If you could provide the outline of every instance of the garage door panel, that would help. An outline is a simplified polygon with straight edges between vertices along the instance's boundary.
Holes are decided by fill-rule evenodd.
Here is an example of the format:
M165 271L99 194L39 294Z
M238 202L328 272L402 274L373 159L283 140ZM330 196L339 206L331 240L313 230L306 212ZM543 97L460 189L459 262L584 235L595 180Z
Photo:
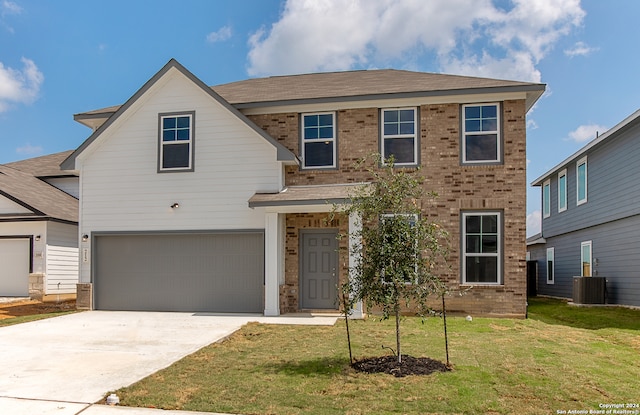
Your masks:
M239 233L235 234L161 235L106 235L96 237L96 261L94 281L96 309L120 310L239 312L261 312L263 308L264 238L262 233Z
M11 239L0 238L0 296L12 296L27 297L29 294L28 284L29 280L30 256L30 240L25 238L15 239Z

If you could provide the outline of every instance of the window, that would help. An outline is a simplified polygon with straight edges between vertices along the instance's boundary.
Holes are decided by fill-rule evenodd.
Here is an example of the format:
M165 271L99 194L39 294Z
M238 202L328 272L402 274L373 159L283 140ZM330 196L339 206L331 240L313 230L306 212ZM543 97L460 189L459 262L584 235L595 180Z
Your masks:
M554 248L548 248L546 252L547 270L547 284L554 284L555 267L554 266Z
M576 176L577 202L577 206L587 202L587 157L579 160L576 165Z
M542 193L543 202L542 200L543 206L543 218L549 217L551 213L550 190L550 181L548 180L543 183L543 195Z
M588 277L592 276L592 241L581 242L581 276Z
M335 117L335 113L318 113L316 114L306 114L302 116L302 127L303 131L302 136L302 150L303 168L331 168L336 167L336 140Z
M159 141L159 171L193 171L193 154L194 126L195 112L184 112L186 113L166 114L160 114Z
M501 213L495 212L470 212L463 214L462 221L463 283L470 284L501 284L501 261Z
M381 110L382 115L381 132L381 149L382 156L385 160L393 156L395 165L414 165L418 164L417 108L403 108L401 109L385 109Z
M463 163L497 163L501 161L501 139L499 131L500 121L499 108L499 104L474 104L474 105L463 105L463 120L462 127L463 131L462 150L462 155Z
M566 169L558 173L558 212L564 212L567 208L567 182Z

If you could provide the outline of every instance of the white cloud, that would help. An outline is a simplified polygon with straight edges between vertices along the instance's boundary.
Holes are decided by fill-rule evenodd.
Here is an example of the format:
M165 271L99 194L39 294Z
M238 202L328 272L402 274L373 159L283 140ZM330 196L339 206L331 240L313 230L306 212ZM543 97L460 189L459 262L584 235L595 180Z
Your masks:
M7 31L12 34L15 33L15 29L8 24L6 17L8 16L15 15L19 15L24 11L19 5L14 2L7 0L3 0L0 4L0 25Z
M0 61L0 112L6 111L12 103L21 103L28 104L33 102L38 97L41 86L44 80L44 76L32 60L26 58L22 58L23 67L21 70L5 67Z
M44 150L41 146L35 146L28 143L23 146L16 148L16 153L20 154L21 155L32 156L36 156L42 154L43 154Z
M537 210L528 214L526 218L526 233L527 237L535 235L541 232L541 220L542 222L541 210Z
M602 133L606 131L607 127L595 124L588 124L586 125L582 125L577 128L569 133L569 139L578 143L582 143L594 139L597 135Z
M490 0L354 0L347 2L336 0L287 0L279 20L270 27L257 30L249 39L248 71L251 76L260 75L322 71L387 66L397 59L410 66L418 59L431 58L441 70L454 73L538 82L542 76L536 66L554 46L560 38L582 23L585 13L581 8L579 0L514 0L508 10L498 7Z
M230 26L223 26L217 31L209 33L206 38L208 42L213 43L219 42L227 40L231 37L232 33L232 30Z
M589 46L583 42L577 42L572 49L568 49L564 51L565 55L570 57L579 56L586 56L600 49L598 48L593 48Z
M0 8L1 12L0 13L3 17L7 15L16 15L21 14L23 10L19 5L14 2L7 0L3 0L1 6L0 4Z

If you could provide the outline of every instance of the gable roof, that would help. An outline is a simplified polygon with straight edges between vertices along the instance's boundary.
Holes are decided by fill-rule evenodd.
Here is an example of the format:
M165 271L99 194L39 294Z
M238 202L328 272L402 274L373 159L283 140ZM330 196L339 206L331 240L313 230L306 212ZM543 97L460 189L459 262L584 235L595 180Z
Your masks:
M76 176L78 175L60 169L60 165L67 157L73 153L73 150L69 150L63 152L37 157L5 164L4 165L40 178L55 177L69 177Z
M276 148L277 152L277 160L292 163L298 163L297 159L294 154L250 120L243 114L179 63L176 59L172 59L148 81L123 105L114 107L109 107L109 111L116 110L113 113L107 112L109 118L97 128L90 137L86 140L61 164L61 168L65 170L71 170L75 169L75 158L92 143L111 125L168 72L174 68L180 72L226 109L238 118L264 139ZM93 114L88 114L89 118L102 114L94 111ZM74 118L78 120L78 114Z
M79 217L78 200L72 196L38 178L39 177L58 177L66 175L60 171L59 164L61 159L69 155L71 151L5 164L0 164L0 195L5 197L31 211L32 213L0 216L0 221L45 219L52 219L72 223L78 223Z
M528 111L544 92L545 84L523 82L495 79L388 69L381 69L292 75L250 79L214 86L210 88L234 107L240 109L281 105L312 103L353 101L390 98L403 98L487 93L526 92L526 110ZM74 115L75 120L89 126L93 126L92 121L99 125L100 121L109 117L118 110L118 105Z
M546 172L531 183L532 186L541 186L546 179L569 164L583 157L590 150L605 143L618 135L618 133L633 125L640 123L640 108L616 125L602 134L598 136L576 152Z

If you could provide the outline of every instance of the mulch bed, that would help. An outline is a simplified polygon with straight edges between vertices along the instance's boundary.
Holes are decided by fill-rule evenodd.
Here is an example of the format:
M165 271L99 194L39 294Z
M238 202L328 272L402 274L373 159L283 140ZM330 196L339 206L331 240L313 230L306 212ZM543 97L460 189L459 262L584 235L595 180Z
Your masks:
M396 377L402 377L410 375L428 375L437 372L446 372L452 370L447 365L439 361L431 359L427 357L416 358L412 356L402 355L402 363L398 364L396 356L373 357L357 361L351 365L357 371L368 373L385 373L393 375Z

